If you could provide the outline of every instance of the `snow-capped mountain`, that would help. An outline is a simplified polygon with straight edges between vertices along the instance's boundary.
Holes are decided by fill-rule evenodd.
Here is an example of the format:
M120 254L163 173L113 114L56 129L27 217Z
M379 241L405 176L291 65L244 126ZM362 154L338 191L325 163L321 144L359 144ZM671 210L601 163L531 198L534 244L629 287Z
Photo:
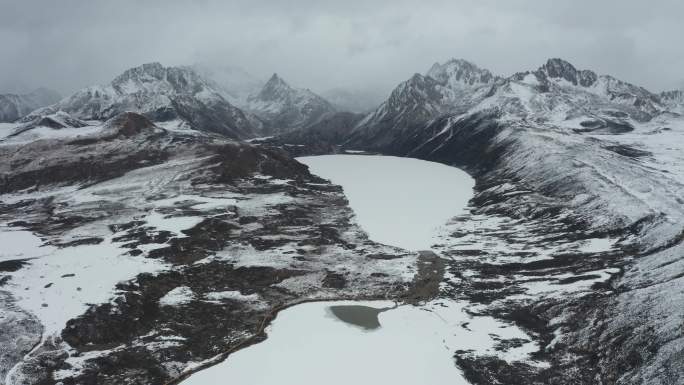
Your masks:
M212 86L211 82L202 77L189 67L165 67L158 63L148 63L125 71L110 83L102 86L94 86L83 89L53 105L33 112L24 119L33 119L35 115L50 114L60 110L68 113L79 119L88 120L106 120L122 112L129 111L141 113L156 122L170 122L177 121L180 125L197 130L216 133L232 138L248 138L256 135L254 126L241 110L231 104Z
M442 65L435 65L426 76L417 74L396 88L388 100L361 122L350 139L349 145L362 145L373 142L379 148L393 148L399 152L408 151L419 143L426 140L440 131L434 131L439 124L427 124L433 119L444 119L449 116L456 117L468 112L472 113L492 109L505 116L515 120L525 119L556 124L586 132L600 132L631 131L634 125L647 122L667 110L667 106L661 102L661 98L645 89L607 75L599 75L589 70L579 70L563 59L550 59L537 70L517 73L506 79L496 76L465 61L453 60Z
M21 95L15 94L0 94L0 122L13 122L25 116L34 110L54 103L60 100L61 96L55 91L44 88L40 88L30 93Z
M590 70L578 70L570 63L561 59L555 58L549 60L537 70L532 73L540 84L542 91L555 91L549 88L554 86L569 93L573 91L590 93L596 95L599 101L617 105L623 105L632 118L641 121L647 121L664 110L658 96L643 88L620 80L608 75L598 75ZM520 81L524 81L531 72L515 74L512 79Z
M419 129L423 127L426 121L446 113L454 113L463 112L485 98L492 92L493 87L502 80L486 69L482 69L467 61L459 59L453 59L441 64L435 63L425 75L416 74L393 90L389 98L363 120L355 131L354 136L360 141L369 141L385 146L393 142L401 147L403 142L412 142Z
M281 133L307 126L317 121L326 114L335 112L335 108L325 99L309 90L292 87L276 74L273 74L260 91L255 95L248 98L246 108L264 120L270 133Z

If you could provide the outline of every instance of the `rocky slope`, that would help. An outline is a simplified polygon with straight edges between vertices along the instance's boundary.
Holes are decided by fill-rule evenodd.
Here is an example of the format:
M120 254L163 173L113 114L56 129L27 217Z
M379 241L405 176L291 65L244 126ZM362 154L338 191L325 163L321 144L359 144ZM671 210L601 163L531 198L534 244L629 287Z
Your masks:
M141 113L152 120L171 127L192 129L217 133L230 138L241 139L257 136L254 125L242 111L228 102L214 87L211 82L202 77L189 67L165 67L158 63L150 63L127 70L107 85L90 87L83 89L51 106L35 111L23 120L32 120L37 116L48 115L61 110L79 119L104 121L126 111Z
M335 112L334 107L327 101L309 90L292 87L276 74L273 75L258 93L248 98L245 108L260 117L266 124L266 134L277 134L287 132L314 124L327 114Z
M562 60L553 58L536 70L519 73L505 79L481 75L471 76L472 71L430 71L431 75L416 75L398 87L377 111L367 116L345 140L335 142L337 148L372 151L433 160L464 168L477 178L476 194L469 214L454 219L438 250L450 262L442 296L470 299L474 314L488 314L517 324L537 338L541 348L534 356L546 365L504 361L495 356L466 351L456 352L456 361L474 384L516 383L553 384L672 384L684 381L681 359L684 352L684 335L680 324L684 315L683 268L681 255L684 214L681 197L684 192L684 120L676 110L678 94L658 95L613 77L579 69ZM452 75L462 95L449 105L440 87L450 87ZM290 138L290 147L300 143Z
M352 220L352 213L340 188L309 173L305 166L288 157L282 150L259 147L207 133L165 130L144 116L131 112L117 115L100 125L80 127L55 127L39 126L4 137L0 144L0 241L11 238L17 250L0 250L0 325L3 330L0 348L0 384L165 384L224 358L230 352L266 338L262 330L278 309L311 299L400 297L412 286L410 271L416 271L416 255L371 242Z
M23 117L36 109L52 104L58 101L62 97L56 92L48 89L40 88L28 94L19 95L15 94L4 94L0 95L0 122L13 122Z

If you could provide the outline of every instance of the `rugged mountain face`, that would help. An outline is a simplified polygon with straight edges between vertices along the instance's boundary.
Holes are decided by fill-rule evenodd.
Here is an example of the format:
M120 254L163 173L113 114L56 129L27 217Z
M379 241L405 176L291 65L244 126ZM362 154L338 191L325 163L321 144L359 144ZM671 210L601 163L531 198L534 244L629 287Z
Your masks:
M254 126L241 110L227 102L213 86L189 67L165 67L158 63L149 63L128 70L114 79L109 85L88 87L82 90L56 104L33 112L24 120L31 120L37 116L63 111L79 119L104 121L122 112L131 111L143 114L155 122L173 123L197 130L217 133L231 138L242 139L256 136Z
M294 129L308 126L316 122L325 115L335 111L334 107L326 100L307 89L293 88L275 73L257 94L248 98L246 108L266 122L266 130L271 134L284 133Z
M13 122L25 116L34 110L57 102L61 97L57 92L44 88L40 88L28 94L21 95L11 94L6 94L0 95L0 122Z
M487 96L500 79L492 75L488 70L482 69L469 62L462 60L454 59L442 64L435 64L425 75L417 74L398 86L384 103L361 122L350 139L350 144L374 143L380 148L391 146L403 149L409 149L428 121L448 112L463 112Z

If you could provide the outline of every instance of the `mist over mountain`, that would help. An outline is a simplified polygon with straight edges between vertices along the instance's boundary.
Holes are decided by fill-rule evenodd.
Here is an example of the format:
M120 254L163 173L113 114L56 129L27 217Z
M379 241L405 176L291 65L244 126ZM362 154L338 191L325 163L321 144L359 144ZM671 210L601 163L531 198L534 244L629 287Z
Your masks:
M44 88L40 88L28 94L4 94L0 95L0 122L13 122L23 117L37 108L44 107L57 101L61 98L60 94L55 91Z

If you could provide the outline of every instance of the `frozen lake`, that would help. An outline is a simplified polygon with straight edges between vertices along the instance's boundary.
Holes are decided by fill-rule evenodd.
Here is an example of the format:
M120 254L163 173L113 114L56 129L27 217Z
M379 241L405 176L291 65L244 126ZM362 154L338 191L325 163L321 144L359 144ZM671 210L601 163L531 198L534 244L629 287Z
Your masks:
M271 384L294 385L310 385L324 383L328 385L372 384L414 385L419 384L442 385L469 385L455 365L452 355L456 349L471 349L495 355L493 333L504 338L527 338L525 334L515 327L502 324L489 317L469 317L458 302L436 302L420 307L406 305L394 308L394 303L386 301L344 301L304 303L282 311L267 330L269 336L266 341L234 353L226 361L197 373L183 381L183 385L262 385ZM506 353L502 358L512 360L523 358L537 347L533 344L527 344ZM468 329L462 326L467 321Z
M435 242L439 227L443 226L449 219L461 213L473 194L474 180L464 171L437 163L414 159L385 156L353 155L330 155L326 156L303 157L296 160L309 166L312 173L330 180L334 183L342 186L351 206L355 213L357 222L369 235L370 239L380 243L401 247L410 250L428 250Z

